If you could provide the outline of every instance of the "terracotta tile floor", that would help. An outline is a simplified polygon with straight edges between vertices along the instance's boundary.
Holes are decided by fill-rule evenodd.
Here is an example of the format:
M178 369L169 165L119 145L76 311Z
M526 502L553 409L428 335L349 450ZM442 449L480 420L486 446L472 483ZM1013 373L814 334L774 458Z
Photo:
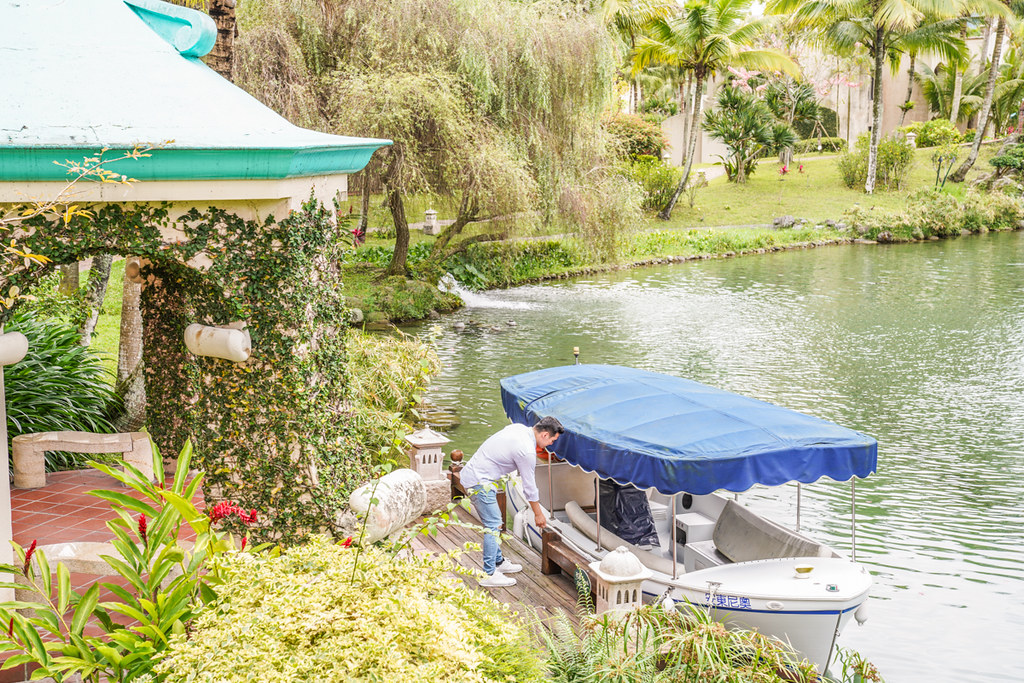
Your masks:
M108 502L87 493L97 489L118 491L141 499L140 494L123 486L116 480L98 471L90 469L47 474L47 486L40 489L11 489L13 540L26 548L35 539L40 546L58 543L79 541L108 542L114 536L106 526L106 522L117 517ZM81 593L94 582L123 583L119 577L71 573L71 581L74 589ZM31 669L20 667L0 672L0 683L10 683L29 679ZM109 600L113 595L108 591L101 591L100 601ZM202 494L197 492L196 504L203 507Z

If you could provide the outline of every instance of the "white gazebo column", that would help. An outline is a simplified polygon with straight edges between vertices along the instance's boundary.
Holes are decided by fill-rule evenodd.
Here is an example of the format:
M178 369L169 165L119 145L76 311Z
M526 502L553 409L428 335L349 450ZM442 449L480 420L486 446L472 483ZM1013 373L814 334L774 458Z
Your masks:
M430 513L445 507L451 500L450 482L445 476L443 470L444 453L441 448L451 440L429 428L424 428L404 437L411 447L410 455L410 468L420 475L426 489L425 513Z
M619 546L616 550L610 552L599 562L593 562L589 564L594 580L593 590L596 596L596 615L607 613L611 616L621 616L643 605L642 582L652 577L652 572L641 563L638 558L623 546Z
M24 358L28 349L27 339L22 333L12 332L0 335L0 439L3 445L3 483L0 487L0 563L13 564L13 550L10 543L13 538L12 517L9 477L5 475L9 468L9 461L6 406L3 377L3 366L15 364ZM13 589L3 588L0 592L0 601L9 601L15 598ZM14 580L8 575L0 575L4 581Z

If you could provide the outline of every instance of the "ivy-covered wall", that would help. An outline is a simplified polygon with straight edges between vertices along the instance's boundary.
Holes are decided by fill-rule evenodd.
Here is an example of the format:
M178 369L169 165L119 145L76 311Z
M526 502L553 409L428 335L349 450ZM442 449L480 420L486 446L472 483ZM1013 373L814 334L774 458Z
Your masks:
M329 526L349 491L368 476L367 458L346 428L344 331L346 320L338 262L343 245L330 211L311 203L282 221L250 222L220 210L194 211L172 221L167 207L129 207L111 204L93 208L91 216L78 215L68 225L38 217L31 220L36 232L20 241L31 251L54 259L46 266L26 262L0 284L0 292L15 284L25 291L54 265L75 262L103 252L139 256L151 262L142 272L147 281L142 298L149 429L164 455L174 456L188 437L194 442L197 467L205 471L207 498L231 500L262 512L267 536L289 540ZM191 355L184 346L183 331L188 324L220 325L246 320L252 339L252 357L244 363Z

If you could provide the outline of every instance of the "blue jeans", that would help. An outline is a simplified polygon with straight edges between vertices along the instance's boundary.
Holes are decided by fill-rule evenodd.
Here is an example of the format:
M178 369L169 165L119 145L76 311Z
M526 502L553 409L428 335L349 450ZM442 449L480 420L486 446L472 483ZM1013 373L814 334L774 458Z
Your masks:
M503 522L501 512L496 499L496 488L494 484L474 486L470 491L470 497L484 526L488 531L484 534L483 545L483 570L489 576L494 574L495 568L503 562L503 558L500 548L500 530Z

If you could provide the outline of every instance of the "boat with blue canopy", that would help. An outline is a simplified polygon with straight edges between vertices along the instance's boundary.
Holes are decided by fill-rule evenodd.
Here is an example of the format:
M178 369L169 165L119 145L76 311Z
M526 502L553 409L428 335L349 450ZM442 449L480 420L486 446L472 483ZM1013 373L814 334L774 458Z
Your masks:
M642 589L647 601L670 599L703 607L728 626L754 629L787 642L825 673L839 633L854 615L862 623L872 578L864 567L826 545L757 514L723 492L741 493L756 485L808 484L823 478L853 482L877 470L877 440L828 421L686 379L620 366L575 364L520 374L501 380L501 400L511 421L531 425L547 415L559 419L565 430L535 471L549 530L557 533L559 541L588 561L599 562L610 552L625 547L651 572ZM516 532L539 551L550 536L537 529L519 481L514 478L507 490Z
M501 380L502 404L510 421L533 425L542 415L557 417L567 430L550 450L568 462L602 477L667 494L679 493L704 494L722 490L741 493L755 484L773 486L795 481L809 484L825 476L837 481L869 477L877 468L877 440L827 421L690 380L627 367L602 365L574 365L538 370Z

